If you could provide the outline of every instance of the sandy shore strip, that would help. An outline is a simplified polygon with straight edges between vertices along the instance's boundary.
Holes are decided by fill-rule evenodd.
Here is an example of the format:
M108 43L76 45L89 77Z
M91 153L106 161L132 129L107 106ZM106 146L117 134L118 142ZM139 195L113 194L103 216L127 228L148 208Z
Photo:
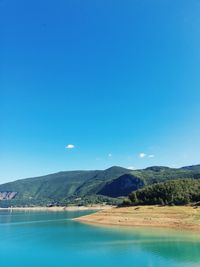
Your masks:
M137 206L133 207L128 207L118 208L116 207L99 211L93 214L84 216L74 219L81 222L99 225L119 226L138 227L151 227L168 228L182 230L186 230L200 232L200 207L180 206L162 206Z
M7 211L5 210L12 211L76 211L93 210L106 210L112 208L112 206L102 205L92 205L90 206L75 206L57 207L58 206L52 207L20 207L0 208L0 211Z

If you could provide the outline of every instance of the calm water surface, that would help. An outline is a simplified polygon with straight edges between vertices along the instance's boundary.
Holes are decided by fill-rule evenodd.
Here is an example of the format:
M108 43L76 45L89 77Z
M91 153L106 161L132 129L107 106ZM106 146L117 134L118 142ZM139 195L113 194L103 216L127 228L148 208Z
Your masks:
M126 266L130 267L134 266L139 267L180 267L200 267L200 234L185 233L169 231L145 229L121 229L109 227L99 227L87 225L72 221L71 218L90 213L88 212L16 212L0 211L0 266L35 267L61 267L69 266L78 267L82 266L93 267L111 267Z

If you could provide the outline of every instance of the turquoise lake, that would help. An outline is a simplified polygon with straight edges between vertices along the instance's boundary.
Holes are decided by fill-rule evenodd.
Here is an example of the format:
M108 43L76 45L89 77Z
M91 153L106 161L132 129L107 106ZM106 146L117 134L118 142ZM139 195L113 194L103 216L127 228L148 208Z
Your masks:
M195 233L177 232L168 230L144 229L133 229L109 227L101 227L88 225L73 221L71 219L91 212L84 212L16 212L0 211L0 266L5 266L9 267L13 266L22 267L58 267L69 266L78 267L82 266L103 267L131 266L142 267L187 267L200 267L200 234Z

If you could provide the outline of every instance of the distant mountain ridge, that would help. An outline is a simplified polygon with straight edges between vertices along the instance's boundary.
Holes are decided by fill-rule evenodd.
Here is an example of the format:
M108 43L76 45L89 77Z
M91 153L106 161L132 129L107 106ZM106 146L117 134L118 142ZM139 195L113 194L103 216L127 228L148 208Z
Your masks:
M0 195L4 195L9 194L9 198L0 198L0 206L8 206L45 205L54 204L65 205L70 203L81 204L86 204L100 202L107 202L111 203L116 201L116 198L126 196L133 191L151 184L162 182L175 179L200 179L200 165L195 165L193 166L188 166L177 169L161 166L154 166L139 170L132 170L116 166L103 170L79 171L66 171L33 178L29 178L7 183L0 185Z
M181 168L184 169L189 170L193 170L200 171L200 164L196 165L194 165L183 167Z

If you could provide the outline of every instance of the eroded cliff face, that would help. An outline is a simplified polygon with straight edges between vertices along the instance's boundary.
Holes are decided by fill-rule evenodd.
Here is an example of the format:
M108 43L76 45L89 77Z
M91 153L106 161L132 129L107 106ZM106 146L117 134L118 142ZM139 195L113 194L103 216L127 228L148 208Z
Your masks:
M17 194L17 192L0 192L0 200L11 200L15 198Z

